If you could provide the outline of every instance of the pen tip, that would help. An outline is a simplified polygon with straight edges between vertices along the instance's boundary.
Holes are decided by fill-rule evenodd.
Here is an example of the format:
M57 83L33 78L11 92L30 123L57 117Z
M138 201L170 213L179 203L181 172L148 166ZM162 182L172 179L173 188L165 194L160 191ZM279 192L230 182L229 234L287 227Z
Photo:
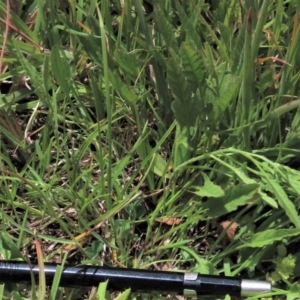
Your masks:
M242 280L241 287L241 295L244 296L253 296L258 295L264 293L271 292L272 288L272 286L270 282L266 281L245 280L244 280Z

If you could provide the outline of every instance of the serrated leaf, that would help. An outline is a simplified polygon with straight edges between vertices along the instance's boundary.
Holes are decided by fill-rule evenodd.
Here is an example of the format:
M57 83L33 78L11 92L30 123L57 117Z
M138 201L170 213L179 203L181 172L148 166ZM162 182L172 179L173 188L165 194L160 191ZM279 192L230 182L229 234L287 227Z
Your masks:
M159 32L163 37L165 41L167 47L171 47L171 46L173 43L174 35L172 26L166 17L161 7L157 1L154 5L154 17L159 30Z
M240 205L246 205L248 200L252 198L257 191L259 186L258 184L251 184L247 185L243 184L238 184L240 185L229 187L227 190L226 188L224 197L217 199L210 199L203 204L203 208L207 210L207 215L214 218L228 213L236 210Z
M186 98L184 102L180 102L179 100L175 100L172 105L173 110L177 121L183 129L183 127L187 127L189 128L186 133L186 137L191 137L194 133L192 127L196 126L196 121L198 116L197 111L197 110L192 108L196 105L196 101L195 98Z
M280 274L283 279L288 280L289 277L293 275L295 269L296 263L296 258L292 255L290 254L286 257L282 258L278 257L273 261L276 265L276 271Z
M204 197L211 197L216 198L221 197L225 195L224 190L219 186L213 183L206 174L202 174L202 175L204 179L204 185L200 187L201 186L193 186L194 191L193 189L192 193L196 194L197 196Z
M253 235L252 236L249 241L248 241L240 247L239 248L249 247L256 248L260 248L269 245L274 244L275 241L280 241L285 238L299 235L300 234L300 230L298 229L269 229L271 230L266 230L262 232L257 233Z
M201 49L202 46L200 37L193 25L191 19L186 14L179 1L177 1L175 2L178 12L178 17L179 17L181 21L181 25L183 30L186 34L190 43L192 43L196 49Z
M173 58L169 60L167 67L167 80L172 92L177 99L182 103L190 99L191 93L189 85L184 76L182 67L178 65L178 62L174 59Z
M222 41L223 42L227 49L227 53L233 53L234 56L236 54L232 51L233 49L231 48L232 42L232 27L229 27L225 25L221 22L220 23L218 20L217 25L220 31L220 34Z
M213 120L218 121L221 117L222 115L229 106L235 99L239 90L240 86L240 80L236 77L236 82L233 84L223 93L220 96L214 103L214 108L212 113L213 115Z
M187 43L183 43L181 47L181 55L183 70L188 82L196 89L199 87L203 79L204 74L204 70L203 65L200 54L192 46Z

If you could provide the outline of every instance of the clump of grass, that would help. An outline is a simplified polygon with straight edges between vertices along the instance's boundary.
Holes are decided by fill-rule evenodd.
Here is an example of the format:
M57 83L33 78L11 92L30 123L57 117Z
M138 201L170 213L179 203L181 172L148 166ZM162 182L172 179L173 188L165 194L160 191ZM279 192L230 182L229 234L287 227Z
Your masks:
M114 266L196 271L205 274L215 274L272 280L276 288L268 297L295 297L299 290L299 181L298 160L299 124L299 12L296 1L259 2L223 1L217 6L197 1L99 1L71 1L65 4L51 0L21 3L7 12L8 2L0 2L2 57L0 116L1 139L0 168L1 233L0 252L4 259L24 259L59 262L104 264ZM49 299L78 299L79 290L58 288L61 267L50 291L41 283L22 295L22 285L0 286L1 298L36 299L49 295ZM84 299L111 298L104 282L98 289L89 291ZM126 291L117 298L138 297Z

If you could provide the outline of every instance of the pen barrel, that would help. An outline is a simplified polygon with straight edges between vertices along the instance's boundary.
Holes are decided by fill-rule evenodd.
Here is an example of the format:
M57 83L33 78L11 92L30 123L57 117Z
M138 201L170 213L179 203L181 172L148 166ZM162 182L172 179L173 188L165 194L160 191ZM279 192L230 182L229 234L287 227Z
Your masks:
M60 279L59 285L66 287L73 287L75 288L97 286L102 282L108 281L108 289L121 290L129 288L133 291L137 291L150 293L154 292L168 294L177 294L189 296L204 295L216 295L223 296L227 294L233 296L253 296L262 293L270 292L272 288L271 283L266 281L260 281L246 280L234 277L230 277L207 275L201 275L197 273L166 272L160 271L119 268L111 268L90 266L86 265L82 266L78 266L64 265ZM38 283L40 272L38 264L34 264L30 265L24 262L8 261L0 261L0 282L8 282L19 283L23 282L30 283L33 276ZM57 264L46 263L43 267L47 285L51 285L57 271Z
M187 294L187 291L195 291L197 295L223 295L223 296L227 294L233 296L241 296L241 284L242 280L240 278L209 275L200 275L196 273L186 273L184 280L184 286L185 294Z
M129 288L134 291L172 293L183 294L184 273L176 272L161 272L146 270L115 268L88 266L75 266L65 265L62 272L59 285L65 287L86 287L97 286L102 282L108 281L108 289L123 290ZM0 262L0 282L31 282L31 273L38 282L39 268L37 264L32 264L30 267L27 263L13 262ZM48 263L44 265L44 270L47 284L51 284L55 275L57 265Z

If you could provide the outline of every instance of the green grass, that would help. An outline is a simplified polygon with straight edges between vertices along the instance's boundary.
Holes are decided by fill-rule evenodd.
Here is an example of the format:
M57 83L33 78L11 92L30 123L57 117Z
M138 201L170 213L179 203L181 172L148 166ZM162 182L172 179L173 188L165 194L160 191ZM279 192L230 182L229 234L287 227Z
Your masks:
M197 0L178 1L138 0L94 1L72 0L18 1L7 18L7 0L0 1L0 19L2 52L0 110L1 149L0 158L0 181L1 225L0 252L3 259L9 259L51 262L87 263L160 270L190 270L203 273L272 280L275 289L265 297L275 299L296 299L300 290L300 225L299 116L300 45L299 6L297 1L250 1L222 0L216 5ZM83 295L80 289L65 289L58 287L59 271L50 290L43 285L28 287L24 295L24 285L0 286L1 299L63 299L115 299L117 294L108 294L105 283ZM127 290L116 299L167 299L166 297L131 294Z

